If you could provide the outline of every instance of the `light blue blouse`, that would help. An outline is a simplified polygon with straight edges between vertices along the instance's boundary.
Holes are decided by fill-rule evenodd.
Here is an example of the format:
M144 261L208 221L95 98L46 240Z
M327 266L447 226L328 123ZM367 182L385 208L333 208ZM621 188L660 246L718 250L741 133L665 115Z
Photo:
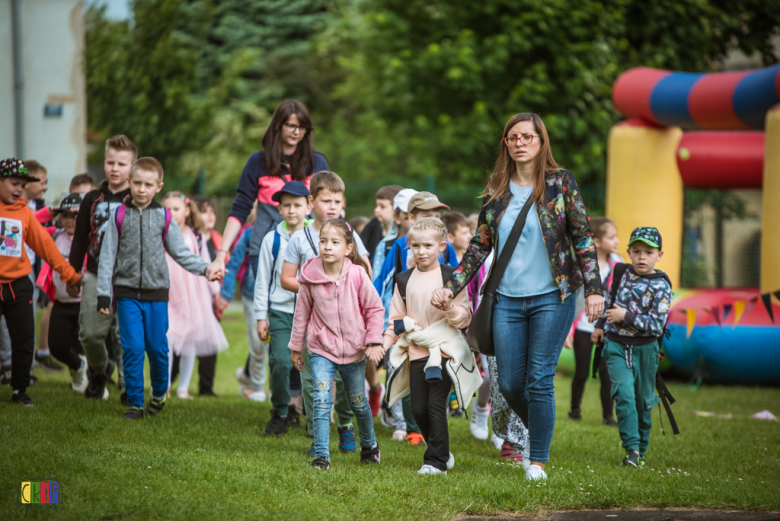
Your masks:
M514 297L528 297L542 295L559 289L552 275L547 253L542 235L537 213L532 206L528 213L524 229L520 237L498 288L498 293L505 296ZM498 232L499 237L498 254L499 257L523 206L532 193L534 187L519 187L510 181L509 188L513 196L500 222Z

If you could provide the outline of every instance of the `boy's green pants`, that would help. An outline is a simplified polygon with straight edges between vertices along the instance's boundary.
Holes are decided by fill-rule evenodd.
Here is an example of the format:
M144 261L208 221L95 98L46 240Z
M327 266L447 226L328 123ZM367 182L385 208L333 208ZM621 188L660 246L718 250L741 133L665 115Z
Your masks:
M288 415L288 407L290 400L290 371L293 367L288 345L290 340L294 314L269 309L268 316L269 332L270 336L268 361L269 365L271 400L273 408L279 415L284 417Z
M628 451L638 451L643 457L647 452L652 425L652 409L660 401L654 391L659 359L659 346L657 342L631 347L606 339L602 355L606 362L612 382L612 395L614 399L618 425L623 447Z
M307 434L313 436L312 406L313 404L313 384L309 359L309 353L307 345L303 351L304 366L302 370L302 392L305 412L307 419ZM336 395L335 410L338 417L338 425L346 425L352 422L354 415L346 395L346 392L340 374L336 370L336 375L334 379L336 387Z

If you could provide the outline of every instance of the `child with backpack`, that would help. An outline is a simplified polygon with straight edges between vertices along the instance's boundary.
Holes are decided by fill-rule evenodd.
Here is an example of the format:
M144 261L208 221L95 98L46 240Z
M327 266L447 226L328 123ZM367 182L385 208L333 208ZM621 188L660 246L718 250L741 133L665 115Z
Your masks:
M654 392L659 361L659 340L664 331L672 299L672 286L668 276L654 267L663 255L661 235L655 227L639 227L632 232L628 245L628 253L632 265L618 264L615 268L613 283L607 302L607 310L604 317L599 319L592 337L594 343L604 342L602 356L606 361L612 383L619 429L622 445L627 452L622 463L628 466L642 468L647 465L645 457L648 448L652 423L651 410L660 401Z
M131 197L111 212L106 228L98 266L97 307L100 314L109 316L113 298L116 302L123 351L128 407L124 415L126 420L137 420L159 414L165 406L169 380L168 307L170 282L168 265L165 259L166 252L180 265L195 275L204 275L210 280L216 280L221 272L190 250L169 210L155 201L154 196L163 188L163 168L155 158L145 157L134 161L129 174ZM152 383L152 395L146 409L144 405L144 352L148 353Z
M167 333L169 352L169 383L173 382L173 373L174 355L179 358L179 381L176 396L182 399L191 399L188 389L193 374L196 357L211 357L228 347L228 342L214 312L213 301L220 291L219 282L209 282L189 272L175 261L170 254L166 254L170 283L168 310L169 320L169 328ZM202 227L199 211L196 204L180 192L174 191L166 194L162 200L162 206L169 210L175 223L179 228L187 248L206 262L211 262L206 235L201 231Z
M352 228L343 220L333 217L324 223L319 231L319 256L310 259L302 266L298 280L300 284L289 346L294 367L301 371L304 363L310 363L314 389L313 412L314 434L314 460L310 463L312 467L324 470L330 469L329 448L330 421L329 416L333 401L332 385L337 370L341 375L352 411L357 419L362 463L380 464L380 454L373 427L373 419L364 388L366 355L376 361L381 360L382 324L383 307L371 283L367 261L361 258L356 246ZM308 343L309 360L304 362L304 340Z
M286 433L290 426L299 427L298 413L295 405L291 403L290 379L293 368L288 347L293 325L296 295L281 287L280 278L286 247L292 235L310 224L306 217L311 209L308 198L310 193L305 184L299 181L288 181L279 191L272 195L272 200L278 203L279 211L284 220L263 238L258 259L258 268L254 293L253 316L256 322L256 331L261 340L268 341L270 334L269 367L272 408L270 420L262 434L269 436L279 436Z
M453 385L459 402L466 406L482 383L475 359L460 329L467 328L471 319L471 308L466 291L459 294L448 309L440 309L432 306L430 296L436 290L442 288L455 269L439 263L439 257L446 247L446 228L439 218L422 218L415 221L407 237L416 266L397 275L388 328L384 335L383 352L395 344L390 360L394 369L387 386L388 406L393 404L407 394L411 395L412 412L428 447L419 474L445 474L454 467L454 458L449 449L446 402Z

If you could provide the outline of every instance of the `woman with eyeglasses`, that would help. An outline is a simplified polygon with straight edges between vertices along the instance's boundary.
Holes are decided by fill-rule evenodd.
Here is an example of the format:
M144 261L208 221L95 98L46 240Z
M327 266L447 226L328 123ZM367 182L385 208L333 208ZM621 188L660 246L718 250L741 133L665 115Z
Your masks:
M433 293L432 305L449 310L453 298L464 289L494 248L493 267L502 255L507 240L526 202L530 200L524 226L515 246L507 251L508 263L498 284L493 310L492 335L498 369L498 389L529 430L529 443L524 446L523 463L528 479L546 479L545 465L548 461L555 420L554 374L562 347L574 317L575 298L578 288L584 285L588 317L592 323L601 316L604 307L596 253L584 203L573 174L559 166L554 160L545 126L538 114L521 113L512 117L505 126L498 159L486 187L477 231L450 282L443 288Z

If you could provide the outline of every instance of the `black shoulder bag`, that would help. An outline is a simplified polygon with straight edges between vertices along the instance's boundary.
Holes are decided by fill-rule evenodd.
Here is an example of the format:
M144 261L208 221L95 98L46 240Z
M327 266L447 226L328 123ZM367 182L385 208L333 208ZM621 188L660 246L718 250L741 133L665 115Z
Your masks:
M480 303L471 321L467 336L467 341L470 347L481 354L494 357L495 353L492 330L493 320L493 306L496 298L495 294L524 228L528 213L534 202L530 195L515 222L508 238L501 253L490 272L487 280L483 286Z

